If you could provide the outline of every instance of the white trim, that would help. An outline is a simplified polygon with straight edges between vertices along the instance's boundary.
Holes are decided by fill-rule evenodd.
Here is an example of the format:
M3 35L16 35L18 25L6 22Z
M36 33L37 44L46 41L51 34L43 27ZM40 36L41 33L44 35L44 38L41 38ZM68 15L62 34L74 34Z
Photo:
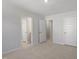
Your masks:
M64 43L56 42L52 42L55 44L64 45Z
M20 49L21 48L14 48L16 49L12 49L8 51L2 53L2 55L5 55L13 52Z
M78 46L66 44L62 43L56 42L54 44L62 45L67 46L76 47Z

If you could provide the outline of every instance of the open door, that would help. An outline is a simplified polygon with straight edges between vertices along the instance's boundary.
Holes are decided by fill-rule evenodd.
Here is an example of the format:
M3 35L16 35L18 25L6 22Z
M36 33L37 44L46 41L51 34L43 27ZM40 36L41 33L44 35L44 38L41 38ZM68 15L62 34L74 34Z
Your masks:
M39 42L41 43L45 41L46 41L46 21L44 20L39 20L39 40L40 38Z
M30 45L31 45L32 37L32 32L33 34L32 29L32 18L30 17L26 17L21 20L21 23L22 27L21 25L22 31L22 38L21 43L22 47L26 47Z

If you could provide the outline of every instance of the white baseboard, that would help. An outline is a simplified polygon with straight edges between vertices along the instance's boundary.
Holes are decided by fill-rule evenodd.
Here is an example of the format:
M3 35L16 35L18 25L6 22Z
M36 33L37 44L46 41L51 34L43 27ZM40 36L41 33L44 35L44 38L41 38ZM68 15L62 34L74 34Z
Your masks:
M74 47L78 47L75 45L71 45L62 43L56 42L54 44L62 45L67 46Z
M64 44L65 46L76 47L78 47L76 45L72 45Z
M5 55L13 52L21 48L14 48L16 49L12 49L8 51L4 52L2 52L2 55Z
M52 42L55 44L64 45L64 43L56 42Z

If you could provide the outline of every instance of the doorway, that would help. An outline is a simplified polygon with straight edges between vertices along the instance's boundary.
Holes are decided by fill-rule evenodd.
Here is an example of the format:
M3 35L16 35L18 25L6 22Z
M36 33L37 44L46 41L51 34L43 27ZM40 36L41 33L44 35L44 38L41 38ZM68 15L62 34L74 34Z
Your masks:
M47 40L50 40L52 43L53 39L53 20L47 20Z
M22 27L21 25L22 31L22 38L21 43L22 47L26 47L31 45L32 37L32 18L30 17L24 17L26 18L22 18L21 23Z
M46 21L44 20L39 20L39 43L42 43L46 41Z

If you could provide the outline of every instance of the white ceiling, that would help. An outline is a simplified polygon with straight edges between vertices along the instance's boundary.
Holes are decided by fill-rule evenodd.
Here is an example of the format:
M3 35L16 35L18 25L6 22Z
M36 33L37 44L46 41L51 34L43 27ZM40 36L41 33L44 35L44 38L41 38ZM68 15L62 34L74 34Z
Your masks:
M44 16L49 15L59 13L70 11L76 10L77 8L77 0L48 0L48 3L44 3L44 0L10 0L10 2L18 6L30 11L43 15L46 15Z

